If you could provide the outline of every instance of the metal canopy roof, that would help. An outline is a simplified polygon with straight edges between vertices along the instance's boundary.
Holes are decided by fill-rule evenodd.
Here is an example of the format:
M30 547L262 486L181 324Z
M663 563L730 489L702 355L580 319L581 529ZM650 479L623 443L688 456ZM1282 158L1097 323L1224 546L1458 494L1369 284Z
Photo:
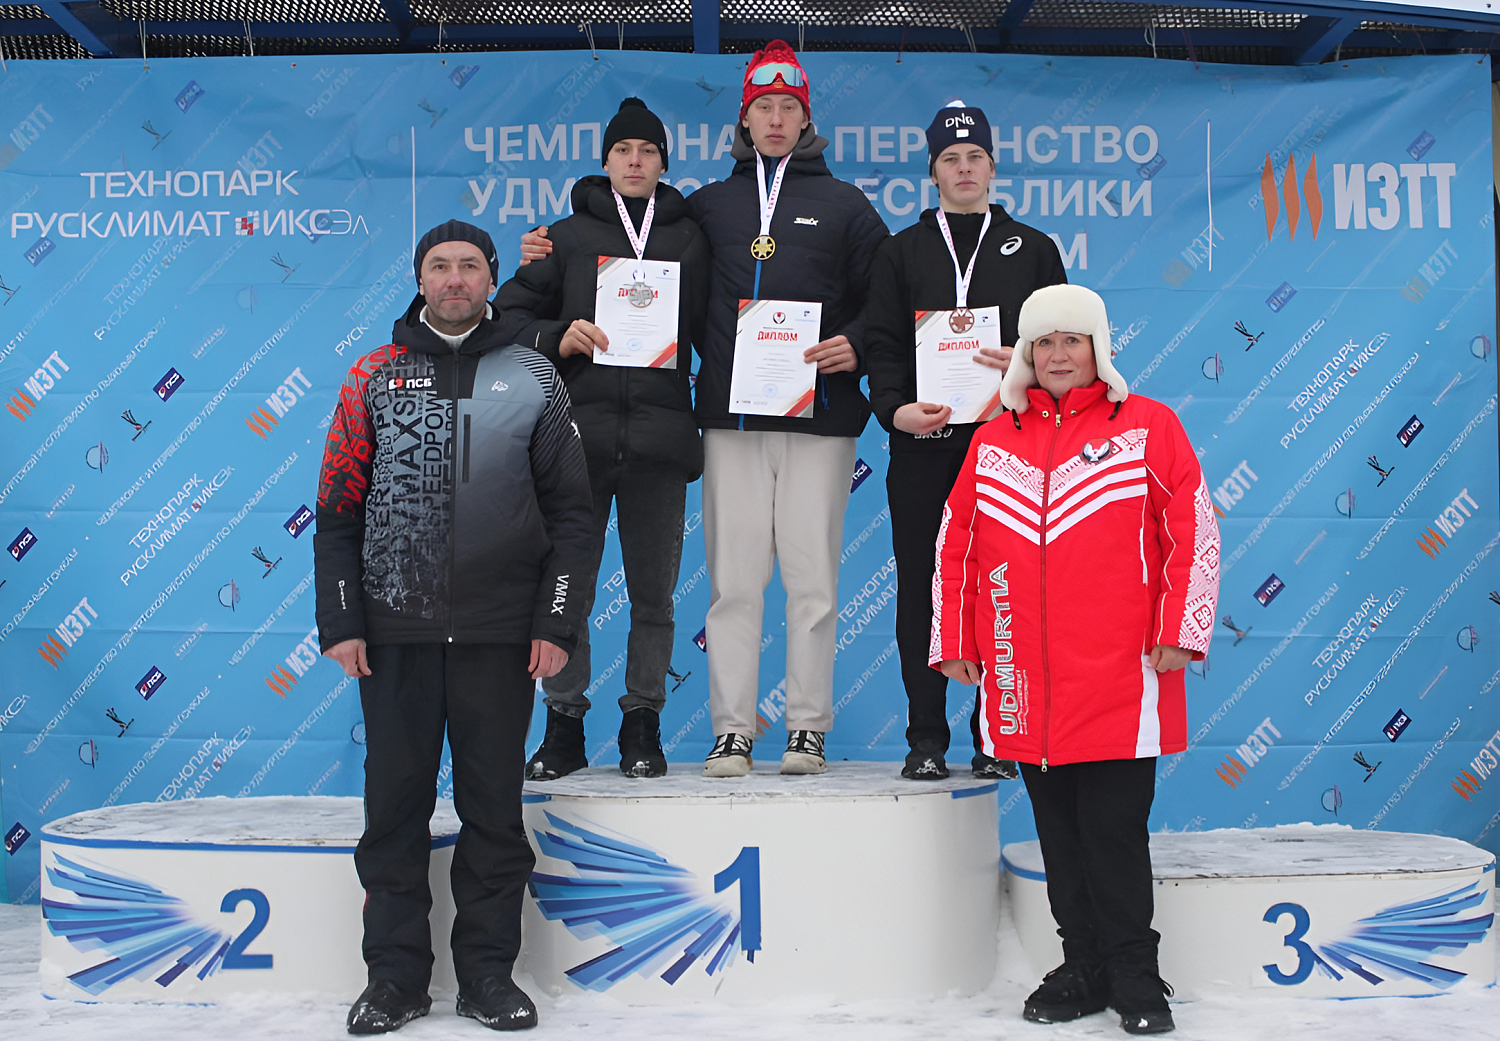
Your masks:
M0 5L0 44L5 58L113 58L578 48L617 48L734 53L751 51L773 37L783 37L801 49L1018 52L1078 55L1125 55L1200 62L1311 64L1340 58L1443 53L1493 53L1500 48L1500 0L1452 0L1443 8L1423 0L1395 3L1326 0L1244 3L1198 0L1190 5L1092 0L516 0L88 0Z

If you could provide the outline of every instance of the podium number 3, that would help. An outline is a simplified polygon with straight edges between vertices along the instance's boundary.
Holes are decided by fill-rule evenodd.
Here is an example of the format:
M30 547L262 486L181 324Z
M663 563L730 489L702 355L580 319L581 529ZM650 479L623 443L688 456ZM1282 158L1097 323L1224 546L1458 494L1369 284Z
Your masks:
M223 969L271 969L273 965L273 956L269 954L245 954L245 948L259 936L268 922L270 914L269 900L260 890L249 888L233 890L225 895L221 904L221 912L232 913L244 902L252 903L255 913L251 922L230 944L222 963Z
M1293 985L1302 983L1310 976L1316 960L1315 954L1303 938L1310 926L1310 918L1306 909L1298 904L1283 901L1269 908L1263 917L1264 922L1278 922L1283 915L1290 915L1293 921L1292 929L1283 937L1283 946L1291 948L1297 952L1298 963L1294 972L1286 975L1275 962L1262 966L1270 980L1279 985Z
M741 948L746 951L749 960L754 962L754 952L761 948L761 912L759 847L743 847L734 862L714 876L714 893L722 892L738 882L740 896Z

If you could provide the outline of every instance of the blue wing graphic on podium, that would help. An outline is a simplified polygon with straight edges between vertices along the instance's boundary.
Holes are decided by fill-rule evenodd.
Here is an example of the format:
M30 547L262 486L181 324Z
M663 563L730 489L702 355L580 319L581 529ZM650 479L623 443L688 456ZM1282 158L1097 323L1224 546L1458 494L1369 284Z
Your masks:
M695 962L704 961L704 971L711 976L723 971L731 961L741 930L741 917L732 901L714 895L712 885L649 848L583 828L547 811L546 817L555 831L537 830L534 838L545 855L574 865L576 877L533 873L529 888L545 919L562 922L578 938L605 937L617 945L611 951L566 970L570 979L589 990L604 991L632 972L646 977L661 968L660 978L673 985Z
M1419 901L1393 906L1358 921L1342 941L1318 945L1318 968L1335 979L1343 978L1336 965L1375 985L1400 975L1446 989L1468 974L1421 960L1432 955L1455 955L1484 939L1493 922L1493 913L1471 916L1467 915L1483 903L1491 882L1486 878L1483 890L1477 882Z
M68 979L95 996L122 980L155 978L156 983L166 988L184 972L197 966L197 978L204 979L218 971L233 938L230 933L198 920L185 902L144 881L70 860L54 853L54 863L45 869L53 886L76 894L76 903L43 898L43 916L52 935L63 937L79 951L99 951L108 956L96 964L72 974Z

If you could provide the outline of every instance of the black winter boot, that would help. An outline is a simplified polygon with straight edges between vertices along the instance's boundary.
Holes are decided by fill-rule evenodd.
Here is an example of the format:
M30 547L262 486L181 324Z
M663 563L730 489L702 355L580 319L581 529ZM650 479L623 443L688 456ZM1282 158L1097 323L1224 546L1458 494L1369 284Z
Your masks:
M425 990L408 989L390 980L376 980L370 982L350 1009L346 1023L348 1033L356 1035L369 1035L394 1031L416 1018L427 1015L432 1001Z
M525 766L525 779L535 781L553 780L589 766L585 751L584 718L566 715L548 707L544 741Z
M1026 999L1023 1010L1023 1018L1030 1022L1045 1023L1065 1022L1103 1011L1110 1004L1110 984L1102 965L1066 962L1048 973L1039 987Z
M493 976L460 984L455 1010L459 1016L475 1019L483 1025L493 1030L511 1030L528 1029L537 1026L537 1010L529 996L517 986L509 976Z
M1132 1034L1152 1034L1170 1032L1176 1028L1166 997L1173 993L1171 986L1160 978L1154 966L1143 972L1111 972L1112 995L1110 1003L1120 1017L1122 1029Z
M627 776L635 778L652 778L664 776L667 772L667 762L661 745L659 712L647 707L641 707L625 712L617 740L621 755L620 770Z
M907 754L901 774L903 778L914 780L941 780L950 776L940 741L919 740Z
M1019 777L1019 771L1015 762L996 759L981 752L976 752L972 760L971 767L972 775L978 778L1014 780Z

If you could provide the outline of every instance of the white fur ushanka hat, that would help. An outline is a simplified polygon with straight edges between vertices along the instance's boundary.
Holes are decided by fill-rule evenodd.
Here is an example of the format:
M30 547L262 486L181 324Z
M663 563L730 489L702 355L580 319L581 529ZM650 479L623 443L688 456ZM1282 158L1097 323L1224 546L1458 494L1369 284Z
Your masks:
M1018 336L1013 355L1001 386L1002 405L1020 414L1029 408L1027 389L1038 385L1033 364L1032 342L1052 332L1071 332L1091 335L1099 378L1108 385L1107 398L1113 402L1123 402L1129 394L1127 385L1112 363L1109 323L1104 302L1096 292L1081 286L1064 284L1044 287L1033 292L1022 305L1018 321Z

